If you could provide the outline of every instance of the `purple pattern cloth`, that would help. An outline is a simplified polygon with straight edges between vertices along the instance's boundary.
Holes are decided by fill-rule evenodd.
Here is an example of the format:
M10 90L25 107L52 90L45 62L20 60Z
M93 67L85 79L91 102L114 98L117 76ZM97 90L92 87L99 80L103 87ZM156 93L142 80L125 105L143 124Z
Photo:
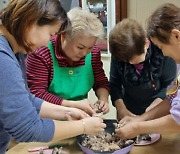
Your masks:
M173 99L171 103L171 107L170 112L176 122L180 125L180 89L178 89L178 91L177 96Z
M179 86L178 92L172 95L169 95L168 97L171 103L171 107L170 112L176 122L180 125L180 88ZM180 79L179 77L180 73L180 66L178 63L177 68L177 76L179 82Z
M170 103L171 101L171 104L173 100L177 95L177 93L169 95L167 97Z
M136 72L139 76L141 73L140 72L144 67L144 63L140 63L142 64L134 64L135 70L136 68Z

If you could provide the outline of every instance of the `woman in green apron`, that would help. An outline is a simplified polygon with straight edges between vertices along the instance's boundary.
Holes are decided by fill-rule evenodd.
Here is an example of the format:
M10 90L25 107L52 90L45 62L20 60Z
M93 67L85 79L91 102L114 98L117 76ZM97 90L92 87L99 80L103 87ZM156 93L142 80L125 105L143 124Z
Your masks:
M87 11L76 8L74 8L67 13L72 25L72 28L60 34L55 35L50 39L52 40L48 43L48 47L44 47L37 50L32 54L28 55L26 63L27 65L27 76L28 84L32 93L33 93L38 97L42 98L47 101L52 103L69 107L75 107L83 110L92 116L95 112L93 109L93 104L88 98L88 92L93 88L98 99L99 108L104 114L109 111L108 100L109 90L109 86L107 78L102 67L102 63L100 55L100 50L95 44L98 39L102 39L104 35L104 31L103 26L99 19L96 16L96 15Z
M166 94L166 89L169 84L173 81L176 75L176 64L174 60L168 57L163 56L162 51L146 38L144 30L138 22L132 19L124 19L114 27L110 34L110 50L112 54L111 66L110 77L110 87L112 103L116 107L117 111L117 116L119 120L126 116L131 116L140 115L148 110L151 110L155 106L159 104L165 98Z

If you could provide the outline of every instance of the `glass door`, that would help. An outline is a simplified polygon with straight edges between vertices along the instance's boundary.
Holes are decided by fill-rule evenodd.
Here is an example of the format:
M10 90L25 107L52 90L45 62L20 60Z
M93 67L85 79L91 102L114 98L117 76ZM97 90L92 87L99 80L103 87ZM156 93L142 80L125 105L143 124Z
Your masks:
M108 41L108 36L110 31L115 24L116 20L115 2L115 0L82 0L82 7L83 9L87 9L92 12L96 14L99 19L100 19L103 24L105 33L106 34L104 39L102 40L97 40L97 46L99 46L101 50L102 56L110 56Z

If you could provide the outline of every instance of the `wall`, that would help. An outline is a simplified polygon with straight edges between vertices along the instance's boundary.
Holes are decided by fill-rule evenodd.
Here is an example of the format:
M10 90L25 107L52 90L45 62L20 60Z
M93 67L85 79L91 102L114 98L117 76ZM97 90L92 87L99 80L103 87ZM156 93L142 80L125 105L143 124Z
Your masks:
M127 10L128 10L127 14L129 18L131 18L135 19L140 22L143 26L144 28L145 26L145 22L146 20L155 9L159 6L165 3L172 3L180 7L180 0L127 0L128 6Z

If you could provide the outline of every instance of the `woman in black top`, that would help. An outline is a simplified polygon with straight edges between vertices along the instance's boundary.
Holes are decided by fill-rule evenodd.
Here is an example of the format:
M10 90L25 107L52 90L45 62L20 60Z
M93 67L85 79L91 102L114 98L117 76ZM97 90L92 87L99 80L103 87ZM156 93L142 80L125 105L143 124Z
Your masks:
M176 64L174 60L168 57L163 56L162 51L157 47L153 43L146 39L145 33L141 25L136 21L132 19L124 19L114 27L110 34L109 41L111 54L112 54L110 74L110 91L112 103L116 107L117 111L117 117L119 120L125 116L129 116L140 115L146 111L151 109L158 104L165 98L166 94L166 89L168 85L172 82L176 75Z

